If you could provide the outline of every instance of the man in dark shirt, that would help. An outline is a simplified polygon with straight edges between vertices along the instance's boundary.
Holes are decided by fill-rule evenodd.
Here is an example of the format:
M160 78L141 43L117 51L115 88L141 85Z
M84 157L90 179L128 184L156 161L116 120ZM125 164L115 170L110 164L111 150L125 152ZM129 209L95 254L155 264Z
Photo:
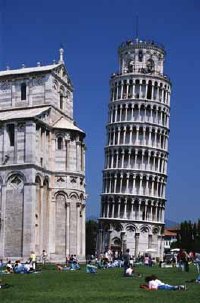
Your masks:
M126 251L124 255L123 254L124 268L124 276L126 276L126 271L129 267L130 263L130 258L129 249L126 249Z

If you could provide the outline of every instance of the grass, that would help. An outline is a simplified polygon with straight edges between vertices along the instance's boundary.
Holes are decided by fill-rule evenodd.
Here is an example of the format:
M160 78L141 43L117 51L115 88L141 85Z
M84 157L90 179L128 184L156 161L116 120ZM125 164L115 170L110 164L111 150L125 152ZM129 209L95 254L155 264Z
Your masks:
M2 276L3 282L8 283L12 286L7 289L0 289L0 303L24 303L28 302L43 303L55 302L62 303L111 303L115 302L126 303L191 303L200 301L200 283L187 283L188 291L147 291L139 288L139 284L144 283L144 278L146 275L155 274L163 281L170 284L185 284L185 281L193 279L197 277L197 271L194 265L190 265L190 272L188 273L179 271L171 268L162 269L156 266L152 268L146 268L142 266L137 267L137 271L143 274L143 278L124 278L122 275L123 269L115 269L99 270L97 274L86 274L84 265L80 271L76 271L58 272L50 267L38 274L25 275L21 274L6 275Z

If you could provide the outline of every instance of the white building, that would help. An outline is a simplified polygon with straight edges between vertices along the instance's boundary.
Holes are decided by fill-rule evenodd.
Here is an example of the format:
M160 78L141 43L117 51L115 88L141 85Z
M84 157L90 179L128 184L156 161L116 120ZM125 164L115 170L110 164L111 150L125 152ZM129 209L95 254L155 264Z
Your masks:
M171 84L169 79L163 72L165 51L163 47L151 41L141 41L137 39L123 43L118 49L119 61L119 71L111 75L110 86L109 119L107 125L107 143L105 147L105 166L103 172L103 189L101 197L101 211L99 220L100 226L98 242L98 252L103 252L109 247L114 250L130 249L130 253L134 255L143 254L148 250L154 251L154 256L163 256L163 237L165 202L165 192L167 177L168 145L170 104Z
M37 255L41 255L43 249L46 250L50 261L58 260L64 261L67 254L76 254L80 260L85 258L85 157L84 132L76 126L73 116L73 87L63 60L63 49L60 49L60 55L59 62L51 65L42 66L38 63L37 67L29 68L23 66L19 69L0 71L0 258L21 258L26 259L33 250Z

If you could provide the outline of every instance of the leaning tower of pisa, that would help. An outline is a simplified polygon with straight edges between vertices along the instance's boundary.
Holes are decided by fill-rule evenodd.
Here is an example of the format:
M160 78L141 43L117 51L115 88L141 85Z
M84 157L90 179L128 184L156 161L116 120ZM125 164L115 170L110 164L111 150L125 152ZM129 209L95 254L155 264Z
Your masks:
M123 42L118 49L119 63L119 71L111 75L110 86L109 116L107 126L107 142L105 148L105 166L103 172L103 187L101 197L101 207L99 221L98 251L102 252L110 248L116 252L123 251L128 247L131 254L137 256L149 251L155 257L161 257L163 252L163 243L162 238L163 234L165 206L166 202L165 193L167 177L168 145L171 83L169 79L163 72L163 67L166 52L162 46L152 41L142 41L137 39Z

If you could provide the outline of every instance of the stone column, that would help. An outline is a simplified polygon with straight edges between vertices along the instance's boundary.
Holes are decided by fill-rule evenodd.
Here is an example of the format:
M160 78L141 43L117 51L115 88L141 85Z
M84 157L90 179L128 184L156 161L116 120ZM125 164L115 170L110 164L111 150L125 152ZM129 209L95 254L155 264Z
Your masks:
M120 115L119 120L121 123L122 119L122 105L120 105Z
M114 193L116 193L116 189L118 188L116 188L117 182L117 174L115 174L114 177Z
M135 183L136 177L137 176L133 175L133 194L137 193L136 192L136 190Z
M127 121L127 113L128 105L126 103L125 110L125 121Z
M138 255L139 240L139 233L135 233L135 257L139 256Z
M129 149L128 152L128 168L130 168L131 164L130 166L131 154L131 149Z
M49 222L51 222L51 224L49 226L49 250L50 254L54 254L56 250L55 243L55 237L56 237L55 233L56 227L55 228L56 220L56 201L54 196L52 196L50 204L49 213Z
M109 213L110 203L107 199L107 212L106 217L109 218Z
M117 141L117 145L121 144L120 143L120 127L118 127L117 130L118 130Z
M129 144L132 145L133 139L133 128L134 127L130 126L130 131Z
M36 184L34 183L25 183L24 186L24 199L23 220L23 258L26 258L25 259L29 257L31 251L35 251L35 211L36 191ZM46 234L46 237L49 238L49 234Z
M125 198L124 205L124 211L123 218L126 219L127 217L127 198Z
M126 140L126 125L123 129L123 144L125 144Z
M25 131L25 162L28 163L35 163L36 154L39 152L36 149L36 124L32 121L28 121L26 122Z
M1 235L0 240L0 255L2 258L6 255L4 254L5 246L4 248L5 239L4 234L5 236L5 219L7 218L5 218L6 196L6 185L2 185L1 200L2 198L1 211L0 215L1 221L1 230L0 237Z
M114 214L115 206L115 201L113 199L112 204L112 218L114 218Z
M76 205L76 211L77 227L76 225L77 230L77 234L76 241L77 239L76 248L76 252L79 257L80 251L80 243L81 245L80 236L81 236L80 233L81 233L80 228L80 215L81 215L80 211L81 203L77 202Z
M124 148L121 153L122 157L122 168L124 168L124 153L125 155Z
M131 203L131 212L130 217L132 220L136 219L134 215L134 201L132 198Z
M136 145L140 144L138 143L139 139L139 127L137 125L136 130Z
M139 198L138 205L138 220L141 220L141 201Z
M131 174L127 173L126 178L126 188L125 192L128 193L129 193L129 179L130 175Z
M122 186L123 174L120 174L120 191L118 192L122 193Z
M113 168L113 167L114 153L112 149L111 154L111 168Z
M118 218L120 218L120 209L121 203L121 199L119 197L118 202Z
M84 259L85 259L85 245L86 241L85 226L86 219L85 218L85 201L83 201L81 207L82 207L81 214L81 244L82 242L81 246L81 250L80 252Z
M116 129L114 129L113 134L113 141L112 145L115 145L116 139Z

